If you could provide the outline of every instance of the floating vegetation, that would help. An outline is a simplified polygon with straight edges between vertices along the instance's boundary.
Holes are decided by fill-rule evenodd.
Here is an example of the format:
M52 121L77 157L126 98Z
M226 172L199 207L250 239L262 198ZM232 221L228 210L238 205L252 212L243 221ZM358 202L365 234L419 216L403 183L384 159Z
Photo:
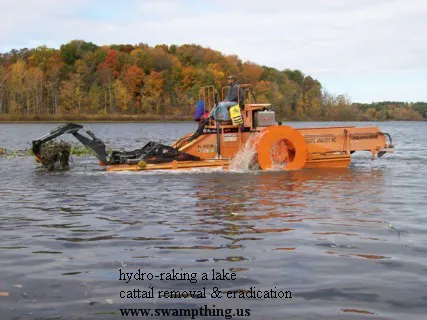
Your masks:
M15 150L0 148L0 159L1 157L10 158L21 157L34 156L34 155L31 149ZM80 157L89 156L93 155L93 152L89 149L83 146L75 145L74 145L70 143L71 147L70 151L70 155ZM111 154L112 150L108 148L107 153Z
M51 141L42 145L39 152L38 157L39 162L46 168L51 171L55 169L65 169L69 168L69 164L71 149L71 144L67 142L61 140L59 141Z
M19 150L11 150L3 148L1 148L0 153L0 159L1 157L8 158L14 158L20 156L29 156L33 155L31 149Z
M71 154L77 156L86 156L94 154L91 151L91 150L83 146L75 145L73 145L71 149Z
M395 226L390 223L386 225L388 226L386 227L388 227L390 232L395 232L397 235L399 240L401 240L401 234L403 233L407 233L409 232L403 229L399 229L395 227Z
M42 164L48 171L69 169L72 162L71 156L81 157L90 156L96 156L91 150L83 146L69 142L53 140L42 144L38 155L34 154L31 148L28 149L16 150L0 148L0 158L12 159L22 157L36 156L36 161ZM111 154L112 150L107 148L107 154Z

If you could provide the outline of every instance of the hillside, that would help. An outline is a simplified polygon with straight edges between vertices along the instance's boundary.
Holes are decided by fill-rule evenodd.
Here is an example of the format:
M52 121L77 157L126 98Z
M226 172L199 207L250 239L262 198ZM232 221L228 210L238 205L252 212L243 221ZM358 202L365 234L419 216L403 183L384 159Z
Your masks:
M75 40L60 46L59 50L43 46L33 49L14 50L0 55L0 119L122 119L126 116L141 119L185 119L191 117L197 100L199 86L214 85L218 90L226 84L225 77L229 74L235 74L240 83L252 83L258 102L270 102L281 120L416 120L427 116L427 103L410 104L403 102L386 102L367 105L352 103L344 96L332 96L325 91L319 81L298 70L281 70L244 61L233 55L225 55L220 52L193 44L178 46L159 45L152 47L145 44L100 46L81 40Z

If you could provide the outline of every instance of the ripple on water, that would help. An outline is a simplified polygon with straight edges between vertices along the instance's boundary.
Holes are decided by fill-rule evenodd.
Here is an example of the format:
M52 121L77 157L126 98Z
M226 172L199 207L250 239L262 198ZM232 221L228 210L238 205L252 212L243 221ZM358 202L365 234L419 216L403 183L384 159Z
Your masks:
M349 169L306 170L294 172L274 172L206 170L113 173L102 171L93 157L75 158L71 171L52 173L37 169L31 157L0 158L0 226L2 241L0 245L0 292L9 292L9 297L0 297L8 306L4 316L8 318L21 317L30 313L39 318L60 317L105 319L101 312L110 312L119 305L152 307L152 301L121 301L117 292L130 287L117 280L119 267L129 271L140 269L153 272L169 272L172 268L201 273L223 268L238 273L236 282L197 282L193 287L220 286L226 289L247 289L252 286L267 289L275 287L292 291L292 302L267 299L244 301L216 301L217 307L251 307L255 319L274 319L286 317L294 319L422 319L426 311L427 218L425 214L427 179L423 174L427 158L425 123L393 123L378 124L395 138L396 152L373 162L364 154L356 154ZM194 129L192 122L160 126L151 124L91 124L92 129L112 147L137 148L145 141L168 136L171 140ZM30 146L15 138L42 136L51 124L32 124L23 126L6 125L2 130L13 132L6 139L0 135L0 146L23 148ZM182 282L172 283L158 281L151 283L159 288L180 290L193 286ZM166 307L179 306L200 307L199 300L161 302ZM299 123L295 126L329 125ZM140 287L150 283L136 283Z

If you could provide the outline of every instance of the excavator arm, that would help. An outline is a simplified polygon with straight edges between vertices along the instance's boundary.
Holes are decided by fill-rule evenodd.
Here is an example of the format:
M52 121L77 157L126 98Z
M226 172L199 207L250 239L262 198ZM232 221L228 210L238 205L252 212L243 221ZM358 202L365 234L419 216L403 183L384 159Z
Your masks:
M93 134L90 130L86 130L82 125L72 123L68 123L58 127L50 132L50 133L36 140L32 141L32 150L35 155L38 156L40 152L41 148L43 144L60 136L67 133L71 134L78 140L86 147L93 151L97 158L103 163L108 164L109 160L108 154L104 143ZM78 132L82 128L89 137L83 135Z
M201 160L199 158L178 150L179 149L173 147L164 145L160 143L149 141L144 147L130 151L113 151L110 156L106 149L104 142L96 137L90 130L86 130L82 125L72 123L68 123L60 126L53 130L48 134L39 138L39 139L32 141L32 150L35 156L38 158L43 144L64 134L71 134L86 147L93 151L97 158L105 165L130 164L135 164L140 161L144 161L148 163L161 163L170 162L175 160L184 161L190 161ZM77 131L82 129L86 134L85 136Z

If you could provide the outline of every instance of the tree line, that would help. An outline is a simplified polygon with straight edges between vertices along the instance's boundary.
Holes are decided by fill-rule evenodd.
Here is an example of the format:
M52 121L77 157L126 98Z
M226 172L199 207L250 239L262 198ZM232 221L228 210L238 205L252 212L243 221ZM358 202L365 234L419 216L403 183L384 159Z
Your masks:
M219 90L226 85L226 75L235 74L239 82L251 84L259 103L271 103L279 118L283 120L415 120L427 117L427 103L385 102L367 104L353 103L344 95L333 96L323 89L320 82L308 75L304 75L300 70L280 70L250 62L243 62L237 55L225 55L218 51L193 44L177 45L159 45L152 47L146 44L101 46L81 40L74 40L66 44L61 45L59 50L42 46L32 49L15 49L0 55L0 115L32 117L36 119L46 116L61 117L72 116L77 118L90 115L110 117L125 116L151 116L175 118L191 116L198 98L199 87L213 85Z

